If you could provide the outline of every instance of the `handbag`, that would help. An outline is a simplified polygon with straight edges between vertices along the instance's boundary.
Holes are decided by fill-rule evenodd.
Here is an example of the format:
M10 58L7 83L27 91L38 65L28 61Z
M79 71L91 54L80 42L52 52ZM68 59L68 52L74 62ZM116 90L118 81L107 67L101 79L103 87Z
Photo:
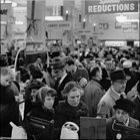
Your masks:
M21 126L17 126L12 122L10 122L10 124L12 127L11 139L27 139L27 134L23 127Z
M53 121L44 120L44 119L32 116L29 116L28 121L28 129L27 127L28 131L28 135L32 136L34 135L35 137L39 137L41 139L42 137L42 140L45 136L46 138L49 137L51 139L53 137L53 133L54 123Z
M80 127L76 124L72 122L67 122L62 126L60 138L60 139L64 140L63 139L65 140L66 139L77 139L78 140L79 138L78 134L79 128Z

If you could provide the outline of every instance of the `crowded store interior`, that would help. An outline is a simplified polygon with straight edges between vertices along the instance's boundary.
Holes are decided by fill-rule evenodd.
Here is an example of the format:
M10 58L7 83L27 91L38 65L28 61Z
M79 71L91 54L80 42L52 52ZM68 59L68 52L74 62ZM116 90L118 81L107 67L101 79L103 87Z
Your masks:
M140 0L0 0L0 14L1 18L0 22L0 51L1 49L0 58L0 140L17 139L24 139L35 140L50 139L54 140L65 139L89 139L95 140L99 139L108 140L140 139L140 47L140 29L139 18Z

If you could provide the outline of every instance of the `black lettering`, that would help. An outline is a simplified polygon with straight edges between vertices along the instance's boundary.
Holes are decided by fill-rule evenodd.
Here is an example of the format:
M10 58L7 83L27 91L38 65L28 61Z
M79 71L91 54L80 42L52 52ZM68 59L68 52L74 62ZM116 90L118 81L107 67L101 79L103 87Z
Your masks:
M0 14L3 15L7 15L8 10L6 9L2 9L4 10L0 10Z

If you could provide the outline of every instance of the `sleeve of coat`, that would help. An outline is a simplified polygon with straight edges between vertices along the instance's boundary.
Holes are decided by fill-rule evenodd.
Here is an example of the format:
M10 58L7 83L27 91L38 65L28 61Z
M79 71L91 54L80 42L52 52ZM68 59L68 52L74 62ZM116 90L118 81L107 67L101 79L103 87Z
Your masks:
M62 107L58 105L55 110L55 126L56 128L60 128L61 130L62 125L66 122L67 118L66 119L65 113L64 115L62 110L64 109Z
M99 103L97 107L97 116L103 118L108 118L110 116L109 109L109 108L106 102L103 101L99 102Z
M94 94L90 94L93 96L91 96L92 100L92 108L95 112L96 114L97 112L97 107L103 95L103 93L100 89L96 89L94 92Z

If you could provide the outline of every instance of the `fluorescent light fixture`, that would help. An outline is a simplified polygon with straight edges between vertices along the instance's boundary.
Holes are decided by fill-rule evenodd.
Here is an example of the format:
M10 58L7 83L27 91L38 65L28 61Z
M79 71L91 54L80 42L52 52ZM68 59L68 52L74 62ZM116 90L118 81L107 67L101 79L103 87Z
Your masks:
M70 11L66 10L66 14L70 13L68 12Z
M5 21L0 21L1 24L7 24L7 22Z
M62 21L63 19L63 17L61 16L45 16L45 20L50 21Z
M139 19L127 19L126 22L139 22Z
M17 7L17 3L16 2L12 2L12 7Z
M119 16L118 17L117 15L116 20L121 23L124 22L139 22L139 19L127 19L127 16L121 15Z
M15 24L18 25L23 25L23 21L15 21Z
M84 17L83 22L86 22L86 19Z

